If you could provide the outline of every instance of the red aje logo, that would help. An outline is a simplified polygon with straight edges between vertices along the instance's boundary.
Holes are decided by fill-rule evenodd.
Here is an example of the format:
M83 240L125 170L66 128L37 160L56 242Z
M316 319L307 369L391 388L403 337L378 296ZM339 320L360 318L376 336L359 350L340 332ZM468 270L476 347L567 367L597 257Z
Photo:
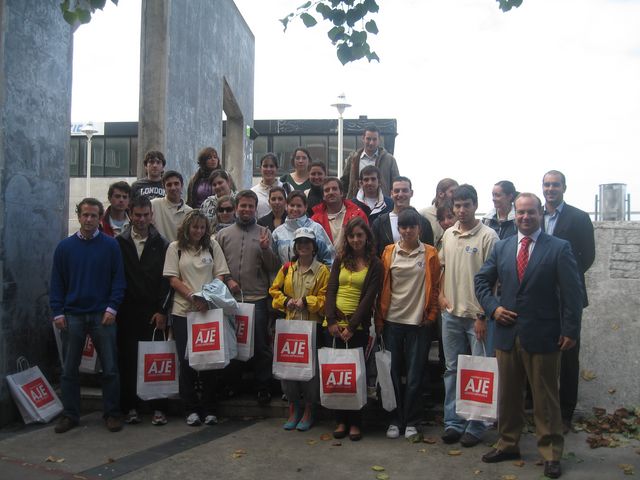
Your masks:
M144 359L144 382L150 382L173 381L176 379L176 356L172 353L158 353L156 354L145 354Z
M91 358L93 357L95 352L95 348L89 335L87 335L85 341L85 345L82 354L83 357Z
M248 316L242 315L235 315L236 323L236 334L237 342L242 344L246 344L248 339Z
M220 350L220 343L219 334L220 322L216 321L212 322L192 325L192 352L197 352L216 351Z
M494 379L494 372L489 372L463 369L460 376L462 389L461 394L461 399L490 404L493 403Z
M40 408L53 401L54 399L48 386L44 382L43 378L38 378L20 387L36 407Z
M300 363L305 364L309 362L309 337L307 334L281 333L277 337L277 362Z
M328 394L333 393L356 394L357 390L355 381L356 377L356 363L344 363L342 364L323 364L321 368L323 392Z

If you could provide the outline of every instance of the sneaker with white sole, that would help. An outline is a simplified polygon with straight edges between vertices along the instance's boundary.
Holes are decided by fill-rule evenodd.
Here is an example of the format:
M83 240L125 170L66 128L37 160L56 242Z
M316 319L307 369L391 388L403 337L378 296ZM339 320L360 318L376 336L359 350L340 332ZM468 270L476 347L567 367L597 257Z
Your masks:
M209 425L214 425L218 423L218 420L216 416L214 415L208 415L205 417L204 424Z
M141 419L136 410L131 408L125 417L124 422L127 424L137 424L141 423Z
M396 439L398 438L400 434L399 427L395 425L390 425L387 430L386 435L387 438L392 439Z
M409 439L415 435L419 434L415 426L407 426L405 429L405 433L404 435L406 439Z
M187 425L192 426L200 426L201 424L201 420L198 414L194 412L189 415L186 420Z
M167 419L164 413L161 411L156 410L153 416L151 421L152 425L160 426L168 424L167 423Z

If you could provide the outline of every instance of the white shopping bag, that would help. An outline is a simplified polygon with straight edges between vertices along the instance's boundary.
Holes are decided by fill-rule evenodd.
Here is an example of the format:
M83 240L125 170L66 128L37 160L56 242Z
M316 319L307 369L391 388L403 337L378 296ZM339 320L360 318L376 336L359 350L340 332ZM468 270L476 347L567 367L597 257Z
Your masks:
M62 404L49 383L37 366L29 368L23 356L18 361L18 373L11 375L7 375L6 378L11 394L25 423L26 424L38 422L43 423L47 423L63 411Z
M88 333L85 339L85 344L83 348L80 366L79 367L79 372L94 374L100 372L101 368L97 352ZM55 338L61 364L64 365L64 361L62 351L61 331L52 323Z
M179 393L179 364L175 340L154 341L153 336L151 341L138 341L137 387L137 396L142 400L149 400L173 397Z
M188 339L187 350L189 365L196 370L203 370L224 369L237 355L237 347L234 322L228 316L224 316L222 309L214 309L204 312L189 312L187 316Z
M456 396L456 414L467 420L475 420L493 422L497 420L498 387L499 383L497 361L495 357L490 357L463 355L458 355L458 362Z
M250 303L238 303L238 309L235 315L236 338L238 351L237 360L246 361L252 358L254 354L254 341L255 319L255 305Z
M318 358L320 370L319 380L320 384L320 397L321 403L325 408L341 410L359 410L366 404L367 396L364 353L362 348L351 349L347 348L325 348L318 350Z
M277 319L274 342L274 354L272 368L272 372L275 378L285 380L307 381L313 378L315 371L316 329L316 322L304 320L293 320Z
M397 405L394 387L391 375L391 352L384 350L384 343L381 343L381 350L375 352L375 360L377 371L377 383L380 387L382 405L385 410L390 412L397 408Z

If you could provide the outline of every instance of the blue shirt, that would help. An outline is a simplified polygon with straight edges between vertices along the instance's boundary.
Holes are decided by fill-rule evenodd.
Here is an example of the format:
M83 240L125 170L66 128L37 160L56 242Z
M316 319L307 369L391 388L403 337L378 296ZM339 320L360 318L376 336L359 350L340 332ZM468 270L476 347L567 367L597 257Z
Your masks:
M545 228L545 232L550 235L554 235L553 234L557 220L563 209L565 204L564 200L556 208L555 212L551 215L545 210L544 216Z

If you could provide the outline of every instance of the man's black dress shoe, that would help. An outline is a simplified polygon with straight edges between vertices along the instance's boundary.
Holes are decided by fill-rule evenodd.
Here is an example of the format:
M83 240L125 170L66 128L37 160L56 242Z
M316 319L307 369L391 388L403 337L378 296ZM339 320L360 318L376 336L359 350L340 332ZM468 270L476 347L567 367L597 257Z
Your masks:
M496 449L492 449L492 450L482 456L482 461L486 463L496 463L509 460L515 460L520 459L520 452L507 452Z
M544 461L544 476L555 479L560 477L562 472L561 471L560 461Z

